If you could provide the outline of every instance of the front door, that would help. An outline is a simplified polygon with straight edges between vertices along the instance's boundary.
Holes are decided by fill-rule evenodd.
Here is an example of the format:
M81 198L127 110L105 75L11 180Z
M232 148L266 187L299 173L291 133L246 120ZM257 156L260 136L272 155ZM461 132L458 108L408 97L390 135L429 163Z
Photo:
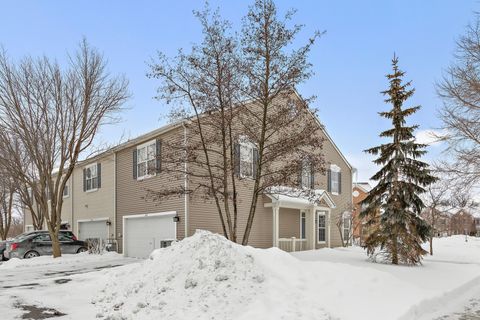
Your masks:
M326 244L327 240L327 211L317 210L316 219L316 236L317 244Z

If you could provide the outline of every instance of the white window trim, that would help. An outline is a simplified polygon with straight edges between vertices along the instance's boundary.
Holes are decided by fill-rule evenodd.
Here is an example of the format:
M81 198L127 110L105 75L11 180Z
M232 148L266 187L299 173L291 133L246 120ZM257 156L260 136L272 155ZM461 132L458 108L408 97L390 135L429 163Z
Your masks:
M147 147L153 144L155 145L155 158L149 160L143 161L141 161L146 163L147 167L147 173L148 171L148 161L154 160L157 161L156 156L158 151L156 150L157 146L156 140L154 139L137 146L136 148L137 156L137 164L136 162L137 169L136 167L137 175L137 181L140 181L154 177L157 175L156 171L152 174L148 173L142 176L139 176L139 173L138 166L140 162L138 160L138 149L149 148Z
M327 224L327 212L322 210L317 210L316 215L317 213L317 217L316 232L317 244L326 244L327 234L327 229L328 231ZM319 232L319 218L320 216L324 216L325 218L325 228L324 226L325 234L325 239L324 241L320 241Z
M341 172L341 168L335 164L331 164L330 167L330 171L333 173L339 173ZM331 194L334 195L339 195L339 192L335 191L332 191ZM333 188L332 184L330 181L330 185L332 186L332 190ZM341 186L338 186L338 191L340 187ZM341 183L339 180L338 183ZM331 178L332 180L332 175Z
M311 184L312 168L310 161L306 160L303 160L302 164L301 179L301 187L305 189L309 189L311 188ZM304 184L304 178L306 178L306 184ZM308 170L308 176L304 173L307 173Z
M306 211L300 211L300 233L299 231L300 239L303 239L307 239L306 230L307 232L306 224L307 218ZM304 215L305 219L304 217L305 225L305 233L304 238L302 236L302 215Z
M86 185L85 187L85 191L86 193L95 192L98 190L98 164L96 163L92 163L94 164L90 164L84 167L86 169L92 168L93 167L97 167L97 177L96 175L97 181L97 187L95 188L89 189L88 190ZM86 177L84 183L86 183L87 179ZM89 178L92 179L94 178Z
M64 191L62 195L64 199L67 198L71 197L70 196L71 191L70 184L70 179L68 179L65 185L65 188L69 188L66 190L68 190L68 194L66 195L65 196ZM65 189L64 190L65 192Z
M240 136L239 139L239 154L240 160L239 169L240 177L244 179L254 179L254 175L253 177L254 170L253 166L255 165L254 160L254 149L258 147L252 142L248 140L248 138L244 136ZM242 146L245 147L249 148L250 153L251 151L252 163L251 167L252 166L251 170L252 174L251 176L244 175L242 169L242 156L241 154Z

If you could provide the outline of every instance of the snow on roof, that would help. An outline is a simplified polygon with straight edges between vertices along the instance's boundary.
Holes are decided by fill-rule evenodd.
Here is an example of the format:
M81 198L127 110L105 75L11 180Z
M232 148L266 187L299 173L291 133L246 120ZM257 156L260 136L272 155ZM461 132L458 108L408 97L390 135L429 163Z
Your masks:
M355 184L354 182L354 187L357 187L361 189L365 192L367 193L371 191L372 189L371 185L367 182L356 182Z
M271 187L264 193L273 200L271 201L286 207L291 206L296 206L305 207L313 205L319 205L322 200L326 202L330 208L335 208L336 206L333 200L330 196L325 190L319 189L309 190L311 189L301 189L293 188L282 186L276 187Z

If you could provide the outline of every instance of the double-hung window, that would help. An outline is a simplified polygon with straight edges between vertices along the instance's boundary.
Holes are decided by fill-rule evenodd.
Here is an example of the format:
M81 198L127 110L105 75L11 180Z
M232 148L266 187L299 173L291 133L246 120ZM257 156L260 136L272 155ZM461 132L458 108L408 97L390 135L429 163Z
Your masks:
M85 191L93 191L98 189L99 185L98 167L97 163L95 163L88 166L84 169L84 177Z
M136 150L137 154L137 179L141 179L149 177L156 175L156 162L157 154L156 145L156 141L154 140L139 146L138 146Z
M317 211L317 242L320 243L325 243L326 241L326 216L324 211Z
M329 191L334 194L340 194L341 192L341 172L340 167L336 166L337 165L332 164L328 172L329 179L328 183Z
M255 169L256 163L258 156L258 151L256 145L244 137L241 137L239 143L239 171L240 177L245 178L255 178Z
M69 197L69 186L68 182L67 182L64 187L63 194L63 198L65 198Z
M301 178L301 187L304 188L311 188L312 184L312 171L310 162L308 160L304 160L302 163Z

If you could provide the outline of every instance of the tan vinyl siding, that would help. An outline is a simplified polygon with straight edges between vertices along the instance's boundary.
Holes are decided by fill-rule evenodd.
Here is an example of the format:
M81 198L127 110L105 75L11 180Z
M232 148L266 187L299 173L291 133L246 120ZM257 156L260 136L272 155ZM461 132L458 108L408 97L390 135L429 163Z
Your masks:
M73 199L74 203L73 218L74 222L72 226L74 233L78 234L78 220L84 220L106 218L110 220L111 224L109 227L109 238L115 238L114 221L115 221L114 184L114 155L111 154L104 157L99 158L92 161L85 161L75 168L73 175ZM84 191L83 184L83 169L89 165L101 163L101 187L94 191Z
M149 139L144 141L138 141L138 144L118 151L116 156L117 162L116 170L117 180L117 205L116 228L119 247L122 251L123 229L123 216L130 215L141 214L158 213L170 211L176 211L181 220L177 224L177 239L183 239L184 235L184 195L174 196L169 199L160 201L153 201L146 198L147 194L147 190L159 191L168 187L183 185L184 180L167 173L163 171L152 177L141 180L134 179L133 174L133 151L137 146L149 141L159 138L163 141L176 141L181 144L183 140L183 130L181 127L155 137L149 137ZM162 162L162 168L167 164Z
M298 240L300 237L300 210L296 209L280 208L279 213L279 238L287 238L296 237Z
M340 233L336 224L339 217L343 212L352 210L352 175L351 170L348 165L343 159L336 149L332 142L327 139L323 143L323 151L325 158L327 170L330 166L330 164L334 164L340 167L341 171L341 194L337 195L330 193L333 200L335 202L336 208L332 209L331 212L329 225L330 229L330 247L337 247L342 245L341 242ZM317 188L327 190L327 175L315 174L315 183ZM326 245L317 244L318 248L326 246ZM321 134L326 138L326 134ZM328 233L327 235L327 241L328 239Z
M75 170L71 181L70 196L65 199L61 220L68 221L77 233L77 221L106 217L111 218L110 237L117 238L120 253L122 249L123 231L123 217L127 215L146 214L176 211L181 220L177 224L177 239L183 239L185 235L185 198L183 194L174 195L160 201L155 201L146 198L148 190L157 191L183 186L184 180L182 175L168 173L165 169L168 164L162 161L163 171L152 177L141 180L133 179L133 152L138 145L160 138L163 142L182 144L184 140L184 130L182 126L171 126L164 130L160 129L114 148L111 152L81 163ZM324 154L327 168L332 164L339 166L342 173L341 195L330 194L337 207L331 210L331 220L327 221L327 241L330 237L330 247L341 246L340 235L335 222L344 211L351 209L352 193L352 178L351 169L323 131L318 133L325 139L321 152ZM201 193L187 197L188 214L187 235L191 235L198 229L204 229L221 234L223 233L216 205L212 199L206 199ZM260 248L272 247L273 239L272 208L264 205L272 201L266 196L259 196L254 221L248 244ZM237 186L239 200L238 205L237 243L242 241L250 207L253 185L253 179L240 179ZM281 208L279 220L279 236L283 238L300 237L300 210ZM83 169L87 164L102 162L102 187L95 192L83 192ZM327 174L315 173L315 188L327 190ZM191 190L198 184L198 178L191 177L188 182ZM189 142L199 138L192 135L187 137ZM28 215L24 218L27 225L31 219ZM325 246L317 243L318 248Z
M189 233L193 234L196 229L203 229L218 233L223 235L221 223L215 203L211 200L204 200L199 197L194 197L190 199L189 220ZM272 218L272 208L264 208L264 203L265 197L259 197L253 225L250 235L248 244L255 247L264 248L268 248L272 246L273 239L272 228L273 223ZM250 206L251 192L253 180L244 180L239 183L238 187L239 199L238 208L239 216L238 214L237 240L238 244L242 242Z

